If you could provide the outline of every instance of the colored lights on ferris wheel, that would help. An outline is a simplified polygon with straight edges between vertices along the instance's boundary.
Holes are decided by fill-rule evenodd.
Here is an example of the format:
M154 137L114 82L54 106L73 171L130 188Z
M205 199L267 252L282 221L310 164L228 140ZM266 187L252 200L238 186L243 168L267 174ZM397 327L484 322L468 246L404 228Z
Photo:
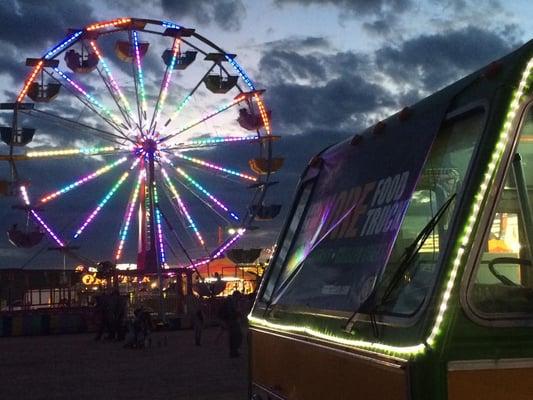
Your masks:
M44 203L56 198L61 195L72 190L73 189L88 182L101 175L104 174L127 160L127 156L120 159L99 169L92 173L66 186L59 190L48 195L40 199L40 203Z
M233 235L237 234L242 235L245 233L245 229L243 228L229 228L227 232L229 233L227 234Z
M81 235L87 226L91 223L101 210L115 193L129 175L129 172L125 172L118 181L111 189L101 201L85 221L79 229L75 232L74 239L75 239Z
M212 163L208 162L195 158L187 156L181 153L177 153L175 156L182 159L189 161L195 164L201 165L208 168L236 176L249 180L256 182L257 178L241 173L237 171L222 167Z
M49 59L50 59L65 48L66 47L75 41L79 36L83 34L83 30L80 30L75 32L68 37L62 42L50 50L45 54L44 58Z
M142 182L145 177L145 170L141 170L139 174L132 198L128 206L126 218L123 226L119 234L119 244L115 256L115 260L119 260L121 258L125 241L126 241L129 230L129 228L133 214L137 201L140 191L140 187Z
M135 58L135 62L137 70L137 76L139 83L140 93L142 106L142 110L145 111L147 110L146 97L144 83L144 78L141 63L141 58L139 48L138 35L137 31L133 30L132 34L134 45Z
M249 135L251 136L237 137L222 137L216 138L200 139L192 140L182 143L177 144L179 145L188 146L203 145L218 144L222 143L239 142L249 141L258 139L258 135Z
M30 211L32 215L47 232L56 242L60 247L64 247L65 245L59 238L51 229L42 219L37 213L35 210Z
M187 181L195 187L206 196L210 199L217 205L225 211L229 213L229 209L220 201L195 180L182 170L181 168L177 167L176 170L179 174L183 176ZM234 213L234 218L238 220L238 218Z
M168 28L177 29L181 29L181 26L178 25L174 23L165 21L160 24L164 27Z
M186 105L191 99L192 97L191 95L187 95L184 100L180 103L175 112L169 120L169 121L179 113Z
M164 245L162 228L161 219L161 214L159 209L156 209L156 222L158 233L158 237L160 256L161 265L165 265L167 264L166 259L166 257L164 249Z
M23 184L20 188L21 195L25 205L30 205L30 202L26 187Z
M123 103L127 111L131 118L133 118L131 107L127 99L122 92L119 86L113 76L109 67L101 53L98 48L95 41L91 41L90 44L93 50L97 56L99 60L102 65L103 69L111 83L111 85Z
M204 240L200 232L190 214L188 210L172 182L165 169L161 168L163 175L172 194L178 203L178 207L185 216L188 222L199 242L203 247L205 244Z
M161 265L166 265L166 258L164 248L164 244L162 227L161 220L161 213L158 207L159 201L157 189L155 184L153 188L153 193L155 205L155 217L157 229L157 239L158 239L160 259Z
M53 238L59 246L63 247L64 244L59 238L52 230L37 213L35 210L31 209L30 212L31 214L46 231L49 235L49 236ZM21 195L26 206L30 206L30 202L26 187L22 184L19 188Z
M60 77L67 81L70 85L83 95L94 105L106 114L117 124L121 124L121 122L116 116L112 114L110 110L104 106L99 102L82 87L77 83L66 75L64 72L57 68L54 68L54 71L58 73Z
M40 60L34 68L29 77L26 81L22 90L17 98L17 102L19 103L23 100L27 93L31 84L32 84L35 78L41 69L43 65L44 61Z
M113 27L126 24L131 22L131 18L121 18L117 19L93 24L85 28L86 31L92 31L110 27Z
M161 94L154 113L154 120L157 121L159 114L163 108L168 95L169 87L175 64L178 54L180 50L180 41L176 38L173 45L173 49L171 61L165 73Z
M266 131L269 136L271 133L270 128L269 117L263 102L257 93L254 94L254 99L255 99L259 109L262 121L263 121L265 131Z
M167 136L167 137L171 136L175 136L180 134L187 130L188 130L202 123L216 115L221 113L234 106L242 102L247 97L243 96L239 96L231 102L218 108L217 110L190 124L181 129L177 132L171 135ZM166 139L164 137L163 141Z
M174 43L171 61L168 69L168 73L165 77L162 94L161 99L161 103L158 105L160 110L163 106L165 100L168 94L168 92L170 81L174 68L175 63L176 61L177 55L180 49L179 44L179 40L175 40L177 41Z
M26 153L27 158L51 157L60 156L65 156L81 154L88 155L95 155L103 153L109 153L116 152L117 148L110 146L104 146L102 147L81 148L73 149L61 149L57 150L37 151L31 151Z
M236 62L234 58L231 57L226 54L225 57L227 60L239 74L244 81L250 88L250 89L255 90L255 86L253 84L251 80L244 71L240 65Z
M244 234L246 230L242 228L242 233L238 233L225 244L216 252L215 253L211 258L214 259L218 258L220 256Z

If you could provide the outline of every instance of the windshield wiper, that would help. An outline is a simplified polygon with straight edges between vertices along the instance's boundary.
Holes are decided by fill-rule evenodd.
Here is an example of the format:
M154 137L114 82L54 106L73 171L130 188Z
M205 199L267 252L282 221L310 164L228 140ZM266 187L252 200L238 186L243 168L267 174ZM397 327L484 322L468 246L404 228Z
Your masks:
M375 313L377 308L387 302L392 294L404 277L408 269L424 244L431 234L455 198L457 193L453 193L428 222L419 233L415 239L404 251L400 257L401 262L396 270L378 303L376 301L376 293L377 285L374 289L372 293L359 307L351 316L348 320L344 328L346 332L350 333L353 329L354 324L360 319L363 313L368 313L374 330L375 336L377 336L377 326L375 320Z

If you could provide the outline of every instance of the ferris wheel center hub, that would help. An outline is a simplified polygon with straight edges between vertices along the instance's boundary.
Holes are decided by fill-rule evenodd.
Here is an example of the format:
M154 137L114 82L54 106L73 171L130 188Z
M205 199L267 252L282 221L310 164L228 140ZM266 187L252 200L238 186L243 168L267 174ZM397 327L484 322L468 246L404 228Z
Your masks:
M156 152L158 148L157 142L155 140L151 139L145 139L142 143L142 148L146 153L150 153L152 154Z

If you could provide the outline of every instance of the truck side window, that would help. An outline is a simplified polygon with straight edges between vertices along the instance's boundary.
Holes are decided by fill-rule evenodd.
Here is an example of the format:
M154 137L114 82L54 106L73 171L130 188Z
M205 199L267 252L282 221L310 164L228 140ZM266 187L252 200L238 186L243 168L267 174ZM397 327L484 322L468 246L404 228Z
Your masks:
M514 318L527 313L529 318L533 312L533 268L530 247L533 243L533 237L529 237L533 231L532 226L526 225L533 206L533 109L530 108L523 123L518 143L505 179L504 184L486 240L468 291L468 301L474 309L490 318L509 318L512 313Z
M283 275L287 273L282 270L283 260L285 260L289 252L293 247L293 239L300 229L307 209L309 200L315 181L316 180L309 180L303 184L298 200L298 204L292 216L286 232L274 265L270 266L271 270L268 281L262 294L262 300L267 301L270 299L275 286L279 280L284 280Z

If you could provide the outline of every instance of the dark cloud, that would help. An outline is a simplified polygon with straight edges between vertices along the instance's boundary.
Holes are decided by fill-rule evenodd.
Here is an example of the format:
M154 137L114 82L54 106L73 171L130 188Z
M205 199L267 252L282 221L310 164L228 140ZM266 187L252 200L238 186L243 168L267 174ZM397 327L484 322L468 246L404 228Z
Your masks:
M303 132L310 129L322 128L326 130L349 129L360 129L368 123L366 114L393 104L387 91L379 85L368 82L363 77L351 76L345 79L339 78L328 81L325 85L321 86L286 84L270 87L268 93L268 103L272 108L274 120L280 127L284 134L291 134Z
M444 10L450 10L458 13L460 12L464 12L473 8L485 8L489 9L493 12L498 12L502 11L502 7L500 1L496 0L477 0L479 1L469 3L465 0L431 0L431 2L440 7Z
M274 3L279 6L290 4L296 4L308 6L320 5L329 6L334 6L338 7L342 10L343 16L360 16L377 15L391 11L398 13L404 12L411 8L412 4L412 0L275 0Z
M397 21L396 17L390 14L384 17L374 20L370 22L364 22L362 26L368 33L377 35L382 36L387 36L393 32L396 25Z
M15 81L22 81L28 72L25 62L26 57L40 57L47 47L65 37L68 28L83 27L94 19L93 11L85 1L73 1L63 2L60 8L55 0L29 0L25 1L7 0L0 2L0 49L3 58L0 67L0 73L8 74Z
M459 30L431 35L423 35L404 42L397 46L387 46L380 49L376 52L376 67L387 74L396 81L402 83L410 83L415 87L419 82L424 90L432 91L457 78L480 67L510 51L514 45L508 39L490 31L470 26Z
M50 41L56 41L66 35L68 28L76 28L83 27L94 19L93 11L86 1L76 0L61 3L60 8L57 1L51 0L27 0L21 1L8 0L0 2L0 42L14 46L20 50L43 50L43 43Z
M260 66L261 70L267 70L270 80L275 82L280 80L289 81L293 81L296 79L310 79L323 81L326 77L326 70L320 61L319 56L311 55L303 55L292 51L274 50L260 60Z
M245 17L246 11L242 0L182 0L178 1L172 0L161 0L161 4L163 11L169 18L178 20L185 16L189 16L201 24L206 24L214 23L224 29L239 29L241 26L241 20Z
M318 50L326 50L331 47L331 43L328 39L321 37L309 36L311 37L296 37L286 38L279 40L267 42L262 44L261 46L272 50L297 50L301 52L303 51Z
M351 52L326 53L316 51L302 54L296 50L278 50L283 47L278 42L274 50L266 49L259 65L262 79L268 82L267 101L272 108L273 118L279 129L288 133L300 133L309 129L325 128L330 129L347 129L362 128L367 121L366 114L395 104L387 90L372 80L373 76L368 56Z

